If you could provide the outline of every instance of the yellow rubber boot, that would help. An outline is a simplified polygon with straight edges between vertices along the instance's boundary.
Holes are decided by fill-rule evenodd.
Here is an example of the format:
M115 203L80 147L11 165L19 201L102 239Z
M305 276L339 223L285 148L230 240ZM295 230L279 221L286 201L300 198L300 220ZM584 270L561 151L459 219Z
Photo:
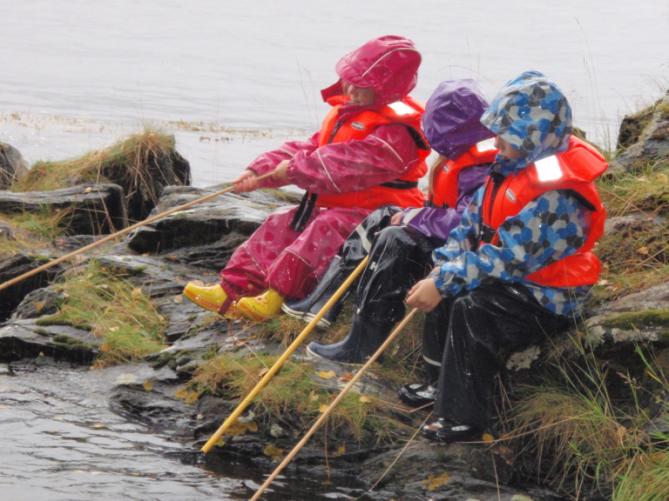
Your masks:
M195 282L189 282L185 287L182 294L191 301L204 309L223 315L227 313L233 301L228 296L224 289L218 284L211 286L200 285Z
M239 300L236 304L236 309L247 318L256 321L263 321L275 316L280 312L284 299L277 291L270 289L262 294L254 297L245 297Z

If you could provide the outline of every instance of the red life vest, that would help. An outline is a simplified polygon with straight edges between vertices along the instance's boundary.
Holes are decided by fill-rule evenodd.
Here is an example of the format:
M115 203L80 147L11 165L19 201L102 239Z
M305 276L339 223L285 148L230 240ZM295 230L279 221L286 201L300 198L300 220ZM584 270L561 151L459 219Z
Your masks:
M429 146L422 133L420 121L424 108L409 96L402 100L385 106L377 110L366 109L356 114L346 116L343 121L337 119L343 100L339 97L327 101L334 106L324 120L319 137L319 145L364 139L379 126L398 123L404 124L409 128L418 146L418 161L397 180L354 192L318 194L317 205L321 207L335 207L375 209L385 205L396 205L402 207L418 207L423 205L424 196L417 186L417 182L427 171L425 160L429 153Z
M516 215L529 203L548 191L557 190L566 190L576 193L580 199L590 206L587 236L582 246L573 254L550 264L528 275L527 280L543 286L558 287L573 287L591 285L597 282L601 269L601 263L591 250L603 233L606 214L594 182L608 167L604 158L594 147L571 135L568 149L564 152L538 161L522 170L503 179L495 191L491 177L487 182L481 212L483 224L488 227L490 233L487 239L481 239L495 245L499 243L498 228L507 218Z
M459 173L464 169L483 164L492 164L497 153L497 149L494 146L494 139L488 139L480 142L474 145L467 151L453 160L447 159L443 164L438 166L434 173L433 186L432 205L436 207L456 207L459 193L458 186Z

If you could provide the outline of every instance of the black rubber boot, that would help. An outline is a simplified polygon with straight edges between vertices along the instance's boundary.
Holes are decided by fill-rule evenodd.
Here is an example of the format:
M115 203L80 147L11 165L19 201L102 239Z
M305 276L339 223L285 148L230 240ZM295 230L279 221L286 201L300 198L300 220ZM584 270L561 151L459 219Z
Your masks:
M394 323L383 322L383 323L365 321L361 316L356 314L353 319L353 323L348 335L341 341L328 345L312 342L307 347L307 351L310 355L338 362L347 363L362 363L377 350L379 346L383 343L390 333Z
M282 311L288 315L305 321L310 322L351 273L352 267L345 264L341 256L335 256L332 262L314 290L304 299L283 302ZM327 328L334 323L342 308L343 303L352 288L351 286L347 292L328 310L318 323L319 327Z

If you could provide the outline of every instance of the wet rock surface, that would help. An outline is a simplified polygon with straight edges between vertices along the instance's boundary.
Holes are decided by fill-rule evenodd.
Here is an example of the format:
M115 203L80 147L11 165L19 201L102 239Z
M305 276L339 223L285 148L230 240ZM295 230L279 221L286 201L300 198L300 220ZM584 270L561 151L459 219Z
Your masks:
M65 231L71 234L95 234L108 233L124 228L127 224L127 216L123 199L123 192L120 186L113 184L83 184L77 186L50 191L16 192L4 191L0 192L0 213L10 214L30 212L52 216L60 215L59 225L63 227Z
M15 180L25 175L28 169L28 165L19 151L9 144L0 142L0 190L8 190Z
M80 329L67 325L52 325L40 323L38 319L18 319L7 322L0 327L0 360L7 362L40 356L47 356L86 365L90 364L98 353L101 342L99 338L88 331Z
M22 301L26 295L32 291L45 286L59 274L61 268L56 266L46 270L4 289L0 291L0 321L6 319ZM22 254L16 255L0 261L0 283L4 283L15 278L40 266L49 258L48 254L37 256L33 256Z
M279 206L279 201L268 199L267 196L255 194L244 196L226 194L209 201L176 213L149 226L141 227L132 234L128 241L129 248L140 253L157 253L165 256L172 262L186 263L195 266L218 270L223 266L236 247L244 241L262 222L273 209ZM168 188L155 211L161 212L186 203L217 191L213 189L207 190L192 188Z
M127 420L141 424L158 433L166 430L196 452L238 402L206 394L190 405L181 393L184 384L202 364L219 354L280 353L284 347L256 338L254 325L220 318L186 301L180 293L187 281L195 279L212 284L233 250L251 234L274 208L286 205L286 200L261 192L242 196L226 194L136 230L130 237L95 257L106 268L117 272L150 297L166 321L166 348L147 357L140 375L134 372L117 380L106 396L112 410ZM549 491L516 486L518 474L511 449L501 442L440 445L425 440L419 434L407 447L347 443L344 452L336 451L337 444L308 443L284 474L289 478L308 479L320 488L328 480L340 487L339 493L355 498L382 500L462 499L523 501L561 499ZM48 322L62 298L52 284L56 272L27 287L7 304L4 315L12 317L0 326L0 359L9 374L14 361L24 358L42 359L51 356L87 367L100 351L100 340L87 331ZM629 361L637 345L651 346L664 358L669 357L669 284L663 283L597 306L585 322L586 340L613 369L643 373L643 366ZM227 475L240 465L251 466L253 471L269 473L301 437L287 415L257 429L226 438L225 447L217 447L204 459L208 468ZM625 148L620 165L634 165L633 154L664 156L661 135L664 109L660 102L637 126L630 122L620 141ZM542 365L555 340L548 340L545 344L515 355L507 366L510 384L523 384L541 377ZM161 187L162 196L153 210L154 214L218 191L221 187L198 189L185 186ZM624 235L642 228L649 231L666 224L662 217L638 213L609 219L606 232ZM335 376L317 381L323 389L333 394L341 389L352 368L321 360L313 363L314 372L332 372ZM368 375L355 388L361 394L374 396L387 403L397 402L394 385ZM22 256L0 263L0 278L18 273L18 268L34 266L29 257ZM78 235L59 240L59 250L75 249L96 237ZM658 431L666 430L667 399L656 403L654 425ZM252 405L239 420L251 423L256 416ZM564 357L578 357L575 351L564 350ZM301 350L293 358L306 362ZM249 481L248 494L259 486Z
M627 295L609 303L602 305L595 310L594 315L587 319L585 323L588 342L602 352L617 353L620 362L623 366L625 362L624 357L629 357L639 343L644 344L649 343L661 348L669 345L669 283L664 283L635 293Z
M508 452L505 448L478 444L464 444L440 445L419 438L404 450L395 449L384 452L364 461L359 478L370 487L378 483L370 495L372 499L441 500L464 499L477 499L481 501L511 500L515 499L558 500L559 497L547 491L538 490L533 492L507 486L512 479L513 469L509 461ZM390 471L388 467L393 461L397 461Z

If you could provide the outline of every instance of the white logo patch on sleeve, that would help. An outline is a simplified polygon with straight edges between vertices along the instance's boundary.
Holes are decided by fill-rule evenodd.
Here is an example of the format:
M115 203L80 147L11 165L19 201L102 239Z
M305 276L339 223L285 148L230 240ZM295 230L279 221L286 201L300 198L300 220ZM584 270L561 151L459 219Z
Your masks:
M365 129L365 125L363 123L355 121L354 120L351 124L351 127L357 130L361 131Z
M534 162L538 178L540 182L545 182L554 181L560 179L563 175L557 156L553 155Z

